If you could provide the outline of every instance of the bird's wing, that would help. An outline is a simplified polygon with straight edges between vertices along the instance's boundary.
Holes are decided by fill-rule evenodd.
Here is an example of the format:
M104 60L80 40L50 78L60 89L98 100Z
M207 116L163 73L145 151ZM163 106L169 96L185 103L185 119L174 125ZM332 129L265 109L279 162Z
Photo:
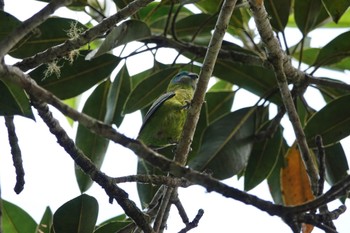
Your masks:
M147 122L152 116L159 108L165 101L175 96L175 92L168 92L162 95L155 101L147 112L144 118L144 121L140 129L140 133L144 127L147 123Z

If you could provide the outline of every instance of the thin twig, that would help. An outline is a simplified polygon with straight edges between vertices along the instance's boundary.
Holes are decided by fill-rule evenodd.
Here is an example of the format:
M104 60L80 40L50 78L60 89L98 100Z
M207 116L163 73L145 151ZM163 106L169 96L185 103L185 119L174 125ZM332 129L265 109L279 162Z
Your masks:
M16 183L14 189L14 190L18 195L24 188L25 181L24 178L25 173L24 170L23 165L22 156L20 148L18 144L18 139L16 134L14 122L13 123L14 117L12 116L5 116L5 124L7 128L8 132L9 143L11 147L11 152L13 159L13 163L15 168L16 176Z

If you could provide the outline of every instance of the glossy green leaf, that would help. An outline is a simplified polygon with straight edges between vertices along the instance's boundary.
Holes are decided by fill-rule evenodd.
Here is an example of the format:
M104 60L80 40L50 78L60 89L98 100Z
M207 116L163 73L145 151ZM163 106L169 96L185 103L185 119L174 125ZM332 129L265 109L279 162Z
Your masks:
M349 105L350 99L350 95L346 95L328 103L325 107L313 115L305 126L304 130L310 147L315 147L315 138L318 134L322 136L324 145L326 146L337 142L350 134L350 110Z
M324 99L327 103L342 96L349 94L349 92L345 89L330 87L323 85L318 85L317 87L320 91L324 98ZM328 80L333 82L337 82L337 83L346 85L346 83L341 81L323 77L319 77L320 80Z
M165 91L171 79L178 73L179 69L177 68L168 68L156 72L147 77L138 84L132 91L128 98L124 107L124 114L130 113L145 107L150 104L159 96Z
M209 122L212 122L217 119L223 116L231 111L232 106L235 94L235 92L233 91L220 91L212 92L210 91L206 93L205 101L207 102L208 110L208 114Z
M169 11L171 10L171 6L169 5L161 4L158 2L152 2L138 12L140 19L148 25L154 34L158 34L163 33L168 19ZM182 19L183 18L192 14L187 8L183 7L182 7L177 15L176 20L177 21Z
M77 21L70 19L58 17L49 18L34 30L30 33L15 46L10 53L11 56L18 58L23 58L35 55L37 53L45 50L51 47L62 43L68 39L69 39L73 36L68 36L74 33L78 34L87 28L82 24Z
M283 31L287 24L291 6L291 0L267 0L269 1L264 1L265 6L268 13L270 17L270 22L272 26L275 30L280 32Z
M21 115L29 118L34 120L35 118L32 111L29 101L28 97L24 91L18 86L8 81L2 80L0 82L0 115L4 116L5 115Z
M84 194L81 195L67 202L57 209L53 217L53 225L55 233L90 233L94 232L95 225L97 220L98 212L98 202L94 197Z
M244 190L248 191L252 189L262 182L263 180L267 178L272 171L275 166L277 162L280 151L282 144L282 131L279 127L275 134L270 138L266 138L265 140L254 143L253 149L249 158L247 166L245 171L244 178ZM262 129L264 130L270 125L266 123L266 126Z
M314 64L314 66L323 66L327 65L334 64L349 56L350 50L350 45L348 42L350 39L350 31L343 33L324 46L320 51Z
M305 36L311 31L317 27L321 25L320 24L324 23L330 18L323 5L321 1L319 0L295 0L294 5L294 13L295 21L298 27L304 36Z
M276 164L274 168L271 172L267 179L267 181L271 195L275 204L284 204L283 200L281 188L281 172L282 166L283 168L285 164L284 160L285 154L286 154L289 147L284 139L282 139L282 144L278 158Z
M131 220L127 219L125 219L125 215L122 215L123 219L118 218L114 218L110 220L106 221L102 224L100 224L94 232L95 233L115 233L122 229L123 229L130 224L134 223Z
M189 163L190 167L196 170L203 171L208 171L212 172L213 176L219 179L223 179L228 178L238 173L244 169L247 163L253 145L251 136L252 137L254 133L255 118L254 118L255 108L245 108L228 114L208 126L204 133L202 143L198 153Z
M333 145L325 148L325 156L326 174L326 178L327 182L331 185L335 184L347 176L349 168L346 155L341 144L337 143Z
M57 65L60 67L60 76L58 77L54 73L45 78L44 74L47 69L47 65L43 65L28 74L39 84L39 85L51 92L61 99L66 99L71 98L80 94L87 90L102 80L107 78L119 63L120 59L110 54L106 54L90 61L85 60L85 56L88 52L82 52L74 61L71 65L65 60L60 60Z
M205 13L210 14L214 14L219 12L222 0L212 0L210 1L199 1L194 4L199 8L199 9Z
M41 220L37 227L35 232L42 233L50 233L51 228L53 221L53 214L50 208L51 207L47 207Z
M188 41L193 41L193 39L195 39L194 41L198 43L203 44L209 41L211 37L211 31L215 28L216 18L206 14L194 14L196 15L191 15L178 21L175 26L176 30L176 35L183 40ZM194 34L197 37L193 38Z
M190 160L197 154L202 142L203 136L205 130L208 126L209 125L208 114L208 109L207 104L205 101L202 106L200 116L197 124L196 129L191 146L191 150L189 154L188 160Z
M108 147L109 140L93 133L88 129L79 123L75 142L78 148L79 148L83 151L85 155L89 157L91 161L95 164L98 169L102 166L106 151ZM104 120L106 111L107 94L110 87L110 81L108 80L99 85L89 97L86 102L84 106L82 112L100 121ZM89 189L92 184L91 178L83 172L80 168L76 167L76 177L80 190L82 193Z
M95 58L102 55L119 46L134 41L145 39L151 36L150 30L144 22L136 20L129 20L122 23L116 27L111 30L101 45L93 56Z
M305 50L304 48L302 52L299 52L293 53L293 57L298 60L300 60L304 63L310 65L314 64L316 60L321 49L317 48L306 48ZM303 55L302 56L302 57L299 56Z
M337 23L341 17L348 8L350 5L350 1L348 0L340 0L336 1L330 0L322 0L322 2L330 16L331 16L334 22Z
M116 76L108 92L107 99L107 108L105 117L104 122L108 124L114 123L118 128L119 127L123 120L124 116L122 113L124 104L130 92L131 88L130 78L126 65L123 66L123 67Z
M270 98L269 100L275 103L281 103L280 95L278 91L276 80L273 71L260 67L226 61L218 60L215 66L214 73L212 74L221 79L237 85L259 96L265 96L269 94Z
M5 23L1 23L0 26L0 41L2 40L10 33L16 28L21 25L21 21L17 19L17 18L6 12L2 11L0 11L0 22L7 22Z
M13 204L5 200L1 200L2 208L2 231L8 233L6 232L13 233L34 233L37 225L33 218L26 212L22 209L16 205Z

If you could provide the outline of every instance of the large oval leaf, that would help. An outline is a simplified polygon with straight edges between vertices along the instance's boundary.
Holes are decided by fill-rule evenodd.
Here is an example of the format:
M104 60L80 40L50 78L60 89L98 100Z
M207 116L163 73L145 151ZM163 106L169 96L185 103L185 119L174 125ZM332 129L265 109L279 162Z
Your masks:
M87 28L82 24L77 21L70 19L58 17L49 18L34 30L30 33L16 45L14 49L10 53L10 55L17 58L23 58L35 55L37 53L45 50L53 46L60 44L78 34ZM76 33L76 35L73 34Z
M327 12L331 15L334 22L337 24L340 18L348 8L350 6L350 2L347 0L341 0L337 1L329 0L322 0L322 2L327 10Z
M178 73L179 69L177 68L168 68L156 72L147 77L140 82L132 91L125 104L124 110L124 114L130 113L143 108L150 104L159 96L165 91L171 79Z
M326 178L327 182L331 185L335 184L347 176L349 168L346 155L341 144L337 143L333 145L325 148L325 156L326 174Z
M255 120L254 114L257 108L245 108L228 114L208 126L204 133L202 142L198 154L189 162L189 166L194 169L202 171L207 170L213 173L213 176L222 179L230 177L240 172L246 166L252 147L252 137L254 133Z
M1 95L0 102L0 115L21 115L27 117L31 119L35 119L27 96L23 89L16 85L8 81L4 80L3 80L1 81L0 82L0 97Z
M108 92L107 101L107 108L105 117L104 122L108 124L114 124L119 127L124 117L122 113L124 104L125 104L127 98L130 93L131 87L130 76L127 69L126 65L124 65L115 78Z
M348 31L338 36L323 47L320 51L314 64L314 66L323 66L337 63L338 62L345 58L349 57L350 49L350 43L347 42L350 40L350 31Z
M37 225L33 218L21 208L5 200L2 200L2 230L3 232L18 233L34 233Z
M209 122L212 122L217 119L230 112L233 102L235 94L235 92L233 91L214 91L216 92L211 91L206 93L205 99L207 103L208 109L208 114Z
M94 197L84 194L71 200L66 203L59 208L58 208L53 217L53 225L55 233L93 233L97 219L98 213L98 202Z
M107 139L93 133L82 125L79 123L76 138L76 143L77 147L83 151L85 155L89 157L91 161L95 164L97 168L101 168L109 142ZM82 112L96 119L101 121L105 118L106 108L107 95L110 85L110 81L108 80L99 85L90 96L87 100L85 104ZM76 166L75 172L77 181L81 192L85 192L92 185L92 181L90 177L84 173L81 169Z
M281 101L277 86L275 75L272 70L265 69L265 68L232 62L222 60L218 60L215 66L213 74L217 77L224 80L237 85L259 96L264 96L275 93L274 95L271 95L271 99L268 99L276 103L281 104Z
M118 64L120 60L119 58L109 54L106 54L90 61L85 60L86 50L77 57L72 64L65 60L59 61L57 65L60 67L60 76L58 77L54 74L48 75L46 78L44 74L47 69L47 65L43 65L28 74L40 85L51 92L61 99L67 99L79 95L93 86L102 80L107 78Z
M321 135L325 146L335 143L342 139L350 134L350 110L349 105L350 99L350 95L347 95L332 101L319 111L313 115L307 123L304 129L308 142L310 147L315 147L315 138L317 135Z
M17 18L6 12L2 11L0 11L0 22L7 22L5 23L1 23L0 26L0 41L3 39L10 33L19 26L21 25L21 21L17 19Z
M252 189L262 182L263 180L267 178L273 169L276 164L280 151L282 144L282 131L280 127L272 137L254 144L253 149L248 161L244 176L244 188L247 192ZM266 127L263 128L266 129Z
M265 4L266 9L270 17L271 17L270 22L275 31L283 31L287 24L291 6L291 0L269 0L264 2Z
M138 40L145 39L151 36L151 34L150 30L147 25L144 22L136 20L129 20L122 23L116 27L112 29L112 31L107 35L105 39L101 45L97 50L93 57L97 57L108 52L114 48L132 41L136 41Z
M326 22L326 20L330 18L324 7L321 0L295 0L294 7L295 21L298 27L304 36L305 36L311 31L322 23Z

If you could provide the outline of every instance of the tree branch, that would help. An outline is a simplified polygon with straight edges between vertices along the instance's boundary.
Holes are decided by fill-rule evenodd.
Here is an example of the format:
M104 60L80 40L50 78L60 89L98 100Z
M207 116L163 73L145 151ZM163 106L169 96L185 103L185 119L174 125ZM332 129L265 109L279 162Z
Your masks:
M182 166L175 162L170 160L150 149L142 143L136 140L131 139L119 133L111 126L94 119L83 113L80 113L76 110L63 103L51 93L39 86L27 75L17 68L12 66L0 65L0 79L7 80L21 87L29 94L37 98L54 106L65 115L77 121L93 132L101 136L109 139L121 145L130 149L141 158L162 170L168 172L177 177L185 178L194 184L198 184L207 189L208 192L214 191L221 194L226 197L231 198L246 204L251 205L271 215L277 215L284 219L288 216L297 215L319 208L321 206L347 194L350 189L350 176L345 177L342 181L334 185L326 193L307 203L298 206L288 207L280 205L276 205L268 201L263 200L255 196L229 186L207 175Z
M266 44L268 51L268 57L274 69L283 102L294 130L300 151L310 180L310 184L315 195L317 192L318 174L315 166L310 154L309 149L304 132L293 101L290 91L288 87L287 74L288 71L283 68L290 62L285 54L282 50L278 41L274 35L268 16L262 1L258 0L249 0L249 1L256 25L262 40Z
M21 39L42 23L52 14L59 8L62 6L70 4L73 0L53 0L46 6L41 10L33 16L25 21L17 28L13 31L0 42L0 58L5 56Z
M22 70L25 71L29 69L34 68L39 65L53 60L58 57L62 57L69 53L69 52L73 50L78 49L82 46L87 44L105 33L112 28L118 23L137 12L140 8L145 6L154 0L135 0L119 11L115 14L105 19L100 23L94 27L91 28L82 33L79 37L65 41L64 43L50 48L33 56L29 58L24 59L20 62L14 64Z

